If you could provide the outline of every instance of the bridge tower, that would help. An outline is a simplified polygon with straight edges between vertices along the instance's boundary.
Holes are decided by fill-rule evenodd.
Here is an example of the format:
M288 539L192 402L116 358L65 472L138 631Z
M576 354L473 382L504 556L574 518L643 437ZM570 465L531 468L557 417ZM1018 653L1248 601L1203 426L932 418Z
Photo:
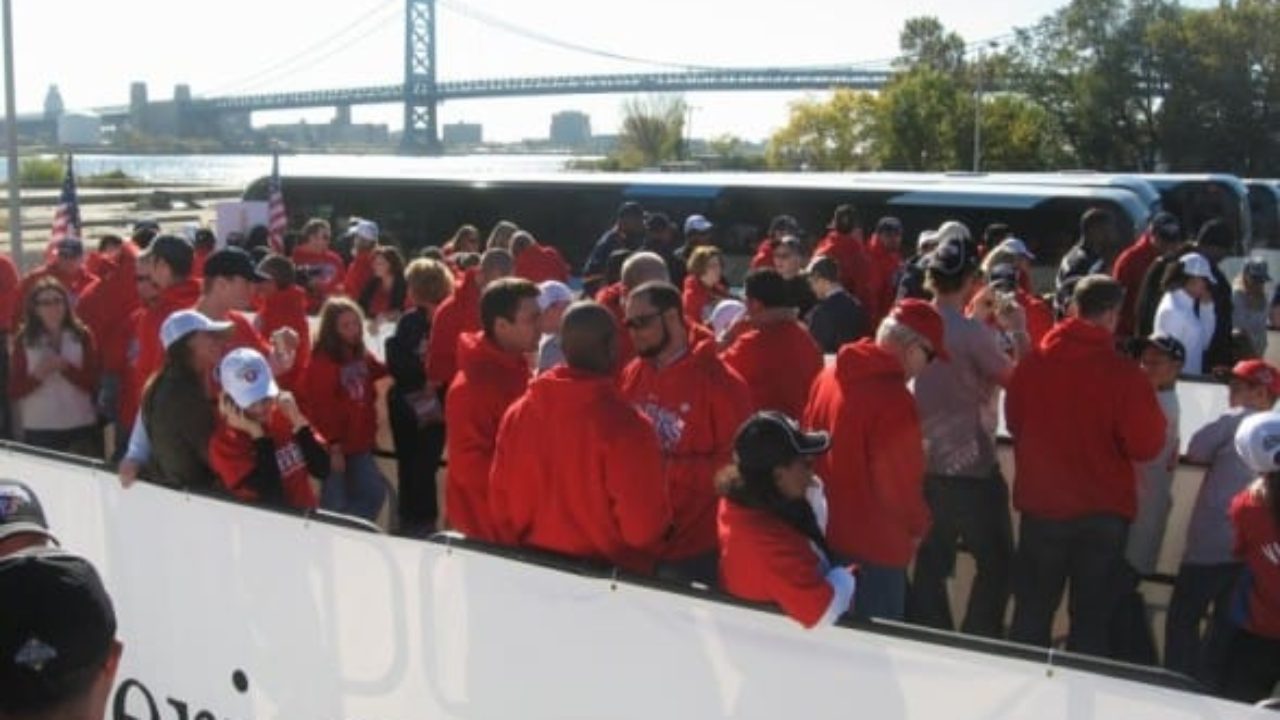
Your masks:
M438 132L437 112L438 100L436 74L436 0L406 0L404 100L404 127L401 150L408 154L440 154L442 150Z

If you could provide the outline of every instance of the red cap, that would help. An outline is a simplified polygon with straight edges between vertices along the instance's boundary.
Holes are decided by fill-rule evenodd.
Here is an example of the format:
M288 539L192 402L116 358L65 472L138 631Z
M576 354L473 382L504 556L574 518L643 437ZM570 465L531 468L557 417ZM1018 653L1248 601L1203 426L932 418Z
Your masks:
M1248 382L1265 386L1272 394L1280 395L1280 370L1262 360L1256 359L1249 359L1237 363L1232 369L1232 376Z
M938 359L945 361L950 359L944 343L944 328L942 318L932 304L919 299L904 299L896 305L890 315L894 320L910 328L928 341Z

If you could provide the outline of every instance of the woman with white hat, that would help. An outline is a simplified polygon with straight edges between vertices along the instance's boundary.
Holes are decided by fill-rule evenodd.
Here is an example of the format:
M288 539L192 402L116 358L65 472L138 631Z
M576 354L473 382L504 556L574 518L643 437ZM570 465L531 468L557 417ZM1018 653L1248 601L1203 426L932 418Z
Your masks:
M1188 253L1170 265L1163 278L1164 295L1157 309L1154 322L1155 333L1172 337L1180 341L1186 349L1185 374L1199 375L1207 371L1202 360L1214 335L1216 324L1215 310L1211 286L1216 284L1208 258L1198 253Z

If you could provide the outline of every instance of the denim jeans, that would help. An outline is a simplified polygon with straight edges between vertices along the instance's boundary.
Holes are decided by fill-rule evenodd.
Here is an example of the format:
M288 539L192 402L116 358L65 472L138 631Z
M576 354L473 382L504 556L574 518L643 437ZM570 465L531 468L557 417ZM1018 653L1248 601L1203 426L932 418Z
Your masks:
M847 561L838 561L840 565L857 564L859 569L851 610L852 615L859 620L878 618L896 621L904 621L906 613L907 577L906 569L866 563L854 558Z
M345 455L346 472L332 472L323 485L320 501L321 509L363 518L372 522L376 520L386 499L386 481L378 469L371 452Z
M963 541L976 563L977 571L970 591L962 627L962 632L997 638L1003 637L1005 617L1009 595L1013 544L1007 485L996 469L986 477L925 476L924 491L932 516L931 530L919 547L908 597L909 615L911 622L947 630L955 629L946 583L954 573L959 541Z
M1123 591L1124 555L1128 522L1120 516L1097 514L1065 520L1051 520L1024 513L1021 518L1018 550L1015 558L1014 579L1015 609L1010 635L1012 641L1048 647L1054 617L1069 580L1070 584L1068 650L1107 658L1110 651L1109 633L1111 620Z
M1229 619L1231 599L1242 565L1237 563L1205 564L1183 563L1180 568L1174 587L1166 622L1165 645L1165 668L1200 680L1209 687L1217 687L1233 627ZM1212 604L1212 613L1204 633L1201 629Z

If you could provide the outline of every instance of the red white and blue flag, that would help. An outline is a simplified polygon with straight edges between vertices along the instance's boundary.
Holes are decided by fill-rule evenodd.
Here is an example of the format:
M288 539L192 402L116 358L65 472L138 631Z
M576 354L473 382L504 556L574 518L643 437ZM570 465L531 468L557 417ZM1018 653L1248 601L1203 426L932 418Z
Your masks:
M79 238L81 229L81 223L73 165L73 157L69 155L59 198L53 221L50 240L51 244L68 237Z
M279 173L279 158L278 153L273 153L273 161L272 172L268 187L268 221L269 243L272 251L278 254L284 254L284 236L288 226L288 220L283 198Z

